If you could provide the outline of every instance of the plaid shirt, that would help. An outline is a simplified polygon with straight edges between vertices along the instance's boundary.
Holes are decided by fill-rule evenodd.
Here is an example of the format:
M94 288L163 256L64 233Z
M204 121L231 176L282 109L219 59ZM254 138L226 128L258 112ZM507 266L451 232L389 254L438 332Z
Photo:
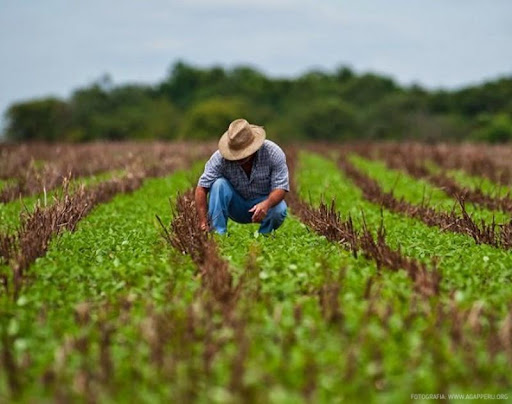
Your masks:
M206 188L210 188L217 178L223 177L227 179L241 196L246 199L252 199L263 196L267 196L273 189L283 189L289 192L288 168L286 164L286 156L280 147L272 141L266 140L256 154L249 179L241 166L234 162L224 159L220 153L220 151L216 151L206 163L204 172L199 179L198 186Z

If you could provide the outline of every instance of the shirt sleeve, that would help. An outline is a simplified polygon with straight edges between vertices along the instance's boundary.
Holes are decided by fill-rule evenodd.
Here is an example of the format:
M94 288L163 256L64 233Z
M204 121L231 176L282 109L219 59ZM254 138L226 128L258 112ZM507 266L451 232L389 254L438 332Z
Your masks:
M216 151L210 158L207 162L203 173L199 179L198 186L209 189L216 180L222 176L222 158L219 151Z
M289 176L285 153L278 147L272 154L271 181L271 190L280 189L284 189L285 191L289 191Z

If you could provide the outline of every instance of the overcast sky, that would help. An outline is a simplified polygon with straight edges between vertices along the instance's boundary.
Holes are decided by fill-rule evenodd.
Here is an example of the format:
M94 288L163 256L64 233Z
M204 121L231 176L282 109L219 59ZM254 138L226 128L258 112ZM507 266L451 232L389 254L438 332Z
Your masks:
M454 87L512 74L512 0L244 0L81 0L0 0L0 112L12 102L47 95L68 96L73 89L87 84L108 72L116 83L134 82L155 83L164 78L171 64L179 59L202 66L250 64L271 75L293 76L312 68L332 69L344 63L359 71L373 71L387 74L406 84L414 82L430 87Z

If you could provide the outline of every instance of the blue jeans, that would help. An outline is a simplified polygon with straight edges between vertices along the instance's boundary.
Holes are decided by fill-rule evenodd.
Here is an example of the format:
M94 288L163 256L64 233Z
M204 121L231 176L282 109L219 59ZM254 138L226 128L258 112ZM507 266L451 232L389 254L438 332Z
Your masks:
M239 223L252 223L252 213L248 211L256 204L268 198L264 196L253 199L246 200L236 191L227 179L221 177L212 184L209 194L209 208L208 212L212 227L218 234L225 234L227 230L227 220L229 218ZM279 227L283 222L287 214L287 206L284 200L270 209L261 223L259 230L260 233L269 233Z

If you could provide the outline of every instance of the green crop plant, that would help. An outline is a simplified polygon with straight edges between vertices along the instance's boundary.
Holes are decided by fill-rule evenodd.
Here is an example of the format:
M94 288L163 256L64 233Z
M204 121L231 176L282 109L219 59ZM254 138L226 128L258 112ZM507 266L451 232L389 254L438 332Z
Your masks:
M456 180L461 185L469 188L474 190L479 189L485 194L492 196L504 196L511 192L511 188L509 184L509 186L498 184L485 177L479 177L470 175L461 170L448 170L447 174Z
M460 214L461 210L459 204L456 200L447 195L440 189L434 186L427 181L422 179L415 179L403 171L387 168L385 164L379 161L372 161L356 155L349 156L351 162L359 169L378 182L381 187L387 192L392 192L397 199L403 198L407 201L416 204L426 203L428 205L440 210L447 211L454 209ZM466 209L476 222L484 221L490 223L494 220L498 223L507 223L510 219L510 215L497 211L492 211L467 203Z
M54 199L59 197L62 193L62 188L58 187L47 192L46 195L44 193L36 195L22 197L16 200L6 203L0 203L0 232L13 233L20 223L20 215L24 212L32 212L36 203L45 206L52 204ZM92 185L109 179L115 177L122 177L125 173L119 170L118 171L102 173L88 177L82 177L70 180L70 190L81 185Z
M316 205L333 200L344 220L351 216L357 232L366 225L375 237L382 223L386 243L404 256L437 266L442 276L440 290L430 294L420 293L410 273L380 261L379 266L362 251L353 252L340 240L321 236L298 219L306 217L291 209L280 230L266 237L257 232L258 224L242 225L230 221L227 236L201 237L195 248L211 248L208 254L190 257L169 240L180 215L176 202L188 197L191 216L196 219L190 189L195 185L203 163L163 178L146 179L140 188L129 194L120 194L99 205L79 221L75 232L64 231L51 240L48 251L27 269L18 299L0 294L0 334L2 361L0 369L0 398L16 402L270 402L274 403L381 402L410 402L412 393L505 393L512 387L510 340L512 336L511 289L506 287L512 278L512 252L476 243L469 235L449 233L368 202L333 159L303 152L295 170L295 180L301 201ZM351 156L358 168L378 180L382 187L411 202L420 203L424 194L440 209L451 209L454 201L432 186L385 168L379 163ZM1 217L15 217L10 204L0 205ZM472 213L488 221L490 212L475 209ZM228 299L214 292L225 286L229 289ZM3 265L1 274L11 269ZM214 284L220 280L230 285ZM197 223L183 220L186 225Z
M85 302L93 307L101 302L114 302L121 296L129 296L137 301L146 297L157 303L165 300L170 278L183 276L190 264L185 263L179 271L169 265L169 256L160 238L159 227L155 219L155 213L169 220L168 199L191 185L191 179L197 171L197 167L191 172L179 172L164 178L146 180L142 187L132 194L120 194L109 203L100 205L88 216L80 222L77 231L73 233L67 232L53 240L45 257L38 259L29 269L29 279L16 302L10 303L2 296L3 317L2 325L6 327L14 341L15 353L21 357L26 353L30 353L31 365L27 372L23 372L23 379L35 380L43 374L53 362L55 352L66 336L78 331L74 319L74 311L76 306ZM31 393L36 397L44 392L36 390L42 386L30 384L24 387L36 388Z
M352 216L357 226L362 226L363 217L375 229L383 219L386 230L388 243L395 249L400 248L403 254L428 262L435 258L443 276L442 286L445 293L456 292L459 299L465 301L469 304L477 300L482 300L487 304L497 308L503 314L507 308L507 303L512 296L510 289L502 286L512 277L512 252L485 245L476 245L469 236L444 232L437 228L429 227L423 223L401 215L382 210L380 206L367 202L362 196L360 190L346 178L333 161L314 155L304 153L301 157L301 169L298 173L297 180L299 192L305 200L311 199L313 203L318 203L323 197L327 202L334 198L340 211L344 217Z

